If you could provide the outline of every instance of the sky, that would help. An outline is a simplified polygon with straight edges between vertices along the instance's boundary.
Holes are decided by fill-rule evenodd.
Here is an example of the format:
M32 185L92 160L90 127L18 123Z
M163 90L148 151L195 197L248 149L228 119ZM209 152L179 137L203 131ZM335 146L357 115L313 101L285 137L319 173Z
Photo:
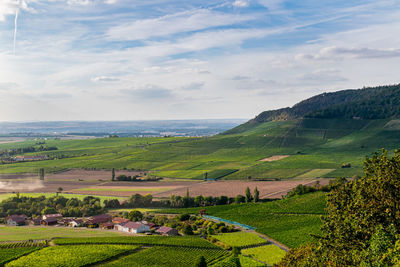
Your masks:
M252 118L262 111L290 106L316 94L338 90L399 83L400 51L400 1L340 0L331 1L309 0L234 0L224 1L202 0L0 0L0 121L112 120L195 119L220 118Z

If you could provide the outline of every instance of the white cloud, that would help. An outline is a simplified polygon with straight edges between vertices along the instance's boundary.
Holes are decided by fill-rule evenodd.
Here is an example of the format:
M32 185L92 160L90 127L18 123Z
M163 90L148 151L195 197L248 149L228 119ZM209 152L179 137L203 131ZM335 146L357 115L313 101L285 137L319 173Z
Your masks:
M249 6L249 2L244 0L236 0L232 5L236 7L247 7Z
M34 0L1 0L0 3L0 21L4 21L6 16L9 15L15 15L17 10L21 9L24 10L32 12L35 11L27 5L32 2L37 2Z
M119 81L119 78L115 77L107 76L99 76L97 77L93 77L91 80L95 82L112 82Z
M111 28L107 34L110 39L115 40L143 40L155 36L166 36L181 33L195 31L220 26L232 25L236 23L249 20L254 18L248 16L244 16L222 13L205 9L199 9L197 10L187 11L164 16L152 19L148 19L138 20Z

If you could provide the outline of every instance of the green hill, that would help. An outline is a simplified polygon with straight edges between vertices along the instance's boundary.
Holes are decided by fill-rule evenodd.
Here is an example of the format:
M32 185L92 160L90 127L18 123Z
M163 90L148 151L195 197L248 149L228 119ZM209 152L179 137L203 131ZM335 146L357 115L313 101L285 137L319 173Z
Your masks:
M209 178L228 179L277 179L331 177L344 176L349 177L362 174L362 163L365 157L382 148L393 150L400 147L400 114L398 102L400 95L400 85L341 91L322 94L303 101L290 108L264 112L248 122L217 136L197 138L104 138L89 140L46 140L46 146L55 146L59 150L34 153L59 159L34 162L25 162L0 165L0 173L37 172L39 168L44 168L49 172L70 168L111 169L130 169L151 171L153 175L160 177L202 179L208 172ZM0 150L15 147L32 146L33 140L24 143L0 144ZM275 161L266 159L278 155L288 156ZM352 113L346 112L353 109Z

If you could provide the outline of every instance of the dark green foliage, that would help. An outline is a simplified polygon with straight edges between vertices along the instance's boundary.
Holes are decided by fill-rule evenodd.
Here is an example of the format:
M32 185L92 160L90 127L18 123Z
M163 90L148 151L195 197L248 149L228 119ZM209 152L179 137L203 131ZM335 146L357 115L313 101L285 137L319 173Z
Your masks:
M258 202L259 200L259 189L258 191L257 187L255 187L254 192L254 200L253 198L254 202Z
M252 196L250 190L250 189L248 186L245 191L245 202L248 203L252 201Z
M143 214L139 211L135 210L128 212L128 219L132 221L139 221L143 219Z
M12 197L1 202L0 203L0 217L4 217L10 214L24 214L28 216L39 216L43 214L61 213L63 216L70 217L88 216L100 214L104 212L104 210L101 206L100 199L92 196L86 197L81 201L81 200L74 198L68 199L62 196L56 196L47 198L43 196L37 197L29 197L21 196L23 197L16 196L18 197Z
M180 215L179 216L179 220L182 221L186 221L190 219L190 214L182 214Z
M327 215L323 218L322 235L317 245L308 249L310 255L306 258L293 259L290 263L294 265L304 265L312 261L312 265L339 266L355 266L361 264L367 266L391 266L397 264L399 259L396 250L396 239L400 239L400 214L399 210L400 204L400 151L396 151L392 157L388 157L387 151L383 150L380 154L376 153L373 157L365 159L364 167L365 173L363 177L344 184L333 189L328 195ZM299 251L293 251L291 255L296 255ZM288 255L286 261L292 256Z
M115 179L115 168L112 168L112 179L110 180L114 181Z
M195 265L195 267L207 267L207 265L206 260L204 256L201 256Z

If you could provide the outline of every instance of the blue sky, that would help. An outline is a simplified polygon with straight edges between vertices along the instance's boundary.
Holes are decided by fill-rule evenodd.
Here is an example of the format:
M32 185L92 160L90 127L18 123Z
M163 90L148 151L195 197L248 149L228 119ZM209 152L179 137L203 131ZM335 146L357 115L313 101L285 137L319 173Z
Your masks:
M328 1L306 0L300 1L266 0L196 1L136 0L0 0L0 121L61 120L123 120L221 118L251 118L265 110L290 106L301 100L319 93L350 88L399 83L398 71L400 59L400 1Z

